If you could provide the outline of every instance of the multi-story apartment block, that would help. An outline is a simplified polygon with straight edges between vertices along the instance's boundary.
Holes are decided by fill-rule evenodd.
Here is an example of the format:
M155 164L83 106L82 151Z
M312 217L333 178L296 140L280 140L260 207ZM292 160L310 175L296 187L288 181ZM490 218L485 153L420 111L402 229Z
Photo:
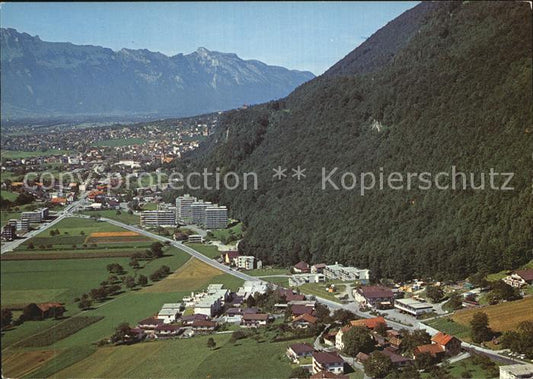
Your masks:
M206 208L205 211L205 217L204 226L208 229L222 229L227 227L228 219L227 212L227 208L224 206L213 205Z
M176 199L177 217L177 221L183 223L188 224L192 223L193 219L192 212L192 203L196 202L196 198L189 195L188 193L183 196L181 196Z

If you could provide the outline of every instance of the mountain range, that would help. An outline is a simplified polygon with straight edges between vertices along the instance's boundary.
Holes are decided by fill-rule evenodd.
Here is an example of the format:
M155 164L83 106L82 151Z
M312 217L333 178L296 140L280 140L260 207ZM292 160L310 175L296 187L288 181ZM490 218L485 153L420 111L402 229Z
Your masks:
M529 4L514 2L423 2L390 22L321 76L302 85L284 99L224 113L217 132L185 161L176 163L180 171L199 169L258 173L258 191L204 191L197 195L229 206L233 217L244 221L246 233L239 245L241 253L254 255L266 263L289 266L299 261L349 264L370 269L373 277L406 280L411 278L462 279L472 273L486 273L515 268L533 258L533 199L531 192L533 165L530 149L533 145L532 52L532 19ZM405 174L425 172L435 175L443 171L460 185L454 189L448 184L447 190L405 187ZM386 177L391 171L404 175L403 188L378 187L360 194L360 173L374 173L378 179L381 169ZM323 167L328 174L336 166L339 171L332 178L339 187L342 173L355 173L356 190L321 188ZM514 173L511 190L502 191L489 188L489 170L499 173ZM451 173L453 166L478 187L484 172L485 190L462 186L463 175ZM272 179L273 169L280 166L288 170L284 180ZM305 169L305 178L297 180L289 174L298 167Z
M210 51L202 47L190 54L178 54L171 57L152 51L123 49L118 51L96 46L81 46L68 43L46 42L35 36L9 29L2 28L0 32L1 48L2 118L43 116L94 115L110 116L117 115L146 114L166 116L186 116L235 108L247 104L255 104L283 97L298 86L314 77L312 73L271 66L256 60L243 60L235 54Z

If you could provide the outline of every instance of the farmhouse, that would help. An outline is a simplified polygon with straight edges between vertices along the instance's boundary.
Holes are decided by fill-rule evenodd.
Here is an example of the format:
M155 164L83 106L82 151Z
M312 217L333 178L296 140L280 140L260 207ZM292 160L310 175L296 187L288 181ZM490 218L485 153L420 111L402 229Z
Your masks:
M414 359L416 360L417 358L420 354L429 353L432 357L437 359L439 360L443 358L445 354L444 350L442 346L437 344L427 344L425 345L421 345L416 347L413 352Z
M43 320L50 317L60 318L66 310L64 306L60 303L39 303L41 304L29 303L23 310L23 315L26 319L31 320Z
M394 300L394 295L391 289L381 286L364 286L353 291L353 295L355 300L363 306L367 306L378 309L386 309L392 307Z
M380 353L382 353L390 358L392 363L396 366L399 367L403 367L411 363L412 360L396 353L390 350L390 348L386 348Z
M314 349L310 344L304 343L296 343L288 346L286 354L288 358L294 361L296 361L300 358L309 357L313 355Z
M191 325L196 321L206 321L209 319L207 315L203 314L192 314L194 315L190 315L181 317L181 323L184 325Z
M533 282L533 269L527 269L525 270L518 270L503 279L503 281L509 285L514 287L519 288L526 285L531 285Z
M305 328L314 325L316 325L318 318L311 315L307 313L305 313L295 318L292 322L292 326L298 328Z
M201 332L205 332L214 331L217 325L217 323L213 321L205 320L194 320L190 325L190 326L194 331Z
M308 263L303 261L301 261L294 265L293 268L294 273L306 273L310 272L310 267Z
M323 263L318 263L320 264L316 264L312 266L311 267L311 273L323 273L324 269L327 266Z
M233 264L235 259L239 257L240 255L238 251L224 251L226 252L222 252L221 255L222 259L225 264L229 265Z
M165 322L161 319L159 319L154 317L150 317L150 318L145 319L138 322L138 328L146 330L153 330L158 326L163 324Z
M344 374L344 360L335 352L314 352L312 355L312 370L313 374L315 374L324 371L328 371L334 374Z
M457 338L453 336L440 332L432 337L431 341L435 344L439 345L444 351L446 355L451 356L459 354L461 350L461 341Z
M158 325L155 329L155 334L157 338L166 338L176 336L181 333L184 329L177 325Z
M247 313L242 316L241 326L244 327L254 327L265 326L267 323L269 319L269 315L267 314L249 313Z

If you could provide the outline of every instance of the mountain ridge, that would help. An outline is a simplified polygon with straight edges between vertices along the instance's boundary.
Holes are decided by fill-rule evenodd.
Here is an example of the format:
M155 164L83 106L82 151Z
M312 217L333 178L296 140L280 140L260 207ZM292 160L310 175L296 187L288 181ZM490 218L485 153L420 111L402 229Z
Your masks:
M406 42L391 58L366 61L361 51L365 46L358 47L334 70L299 87L286 98L246 109L224 113L216 133L185 162L176 163L181 171L206 167L209 172L219 166L221 172L256 172L261 185L257 191L200 191L199 196L228 206L233 217L245 221L246 233L238 247L244 255L254 255L267 264L288 266L302 260L312 263L337 261L370 269L374 278L393 278L397 280L430 277L437 279L463 279L474 271L487 273L516 268L533 258L533 200L531 196L533 135L529 126L533 124L532 97L532 23L529 5L522 3L440 2L427 9L422 18L406 19L414 24L400 28L405 35L395 37ZM339 167L336 183L342 173L391 172L449 172L453 165L457 170L474 173L478 185L482 174L491 168L499 172L514 172L513 191L473 190L373 190L361 197L360 192L320 188L321 168ZM290 178L280 181L272 180L272 169L281 166L290 170L299 166L306 169L306 178L300 182ZM380 44L371 38L366 45L375 49L370 56L380 57Z
M11 29L1 29L2 65L2 118L17 116L97 114L161 114L177 116L186 116L230 109L246 104L254 104L283 97L299 85L315 77L311 72L293 70L265 64L256 60L243 60L235 54L210 51L201 47L189 54L178 54L171 56L145 49L121 49L117 51L100 46L86 45L76 45L69 42L46 42L37 37Z

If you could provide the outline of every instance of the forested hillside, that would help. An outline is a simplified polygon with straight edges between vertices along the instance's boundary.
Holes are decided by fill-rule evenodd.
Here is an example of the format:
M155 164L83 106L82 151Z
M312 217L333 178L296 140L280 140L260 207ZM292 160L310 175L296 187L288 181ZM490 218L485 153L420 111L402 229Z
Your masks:
M188 168L203 167L259 173L259 191L232 191L204 194L229 206L234 217L244 220L248 231L239 248L269 263L292 264L302 259L312 262L340 262L370 268L375 277L406 278L424 276L439 278L463 278L470 273L482 271L492 272L517 266L533 258L533 197L531 191L533 168L532 65L532 33L531 12L526 2L455 3L419 4L424 14L405 18L403 22L414 22L417 26L392 24L405 45L388 60L377 60L369 66L358 59L379 55L380 43L372 38L387 32L386 27L369 39L363 48L372 49L365 54L353 52L325 75L301 86L284 100L227 113L218 132L188 164ZM481 172L514 172L513 191L481 190L374 189L361 196L359 191L320 189L321 167L358 173L368 171L430 172L449 171L452 164L460 171L477 173L476 184ZM290 168L305 167L307 177L299 182L293 178L277 181L272 179L272 169L279 165Z

